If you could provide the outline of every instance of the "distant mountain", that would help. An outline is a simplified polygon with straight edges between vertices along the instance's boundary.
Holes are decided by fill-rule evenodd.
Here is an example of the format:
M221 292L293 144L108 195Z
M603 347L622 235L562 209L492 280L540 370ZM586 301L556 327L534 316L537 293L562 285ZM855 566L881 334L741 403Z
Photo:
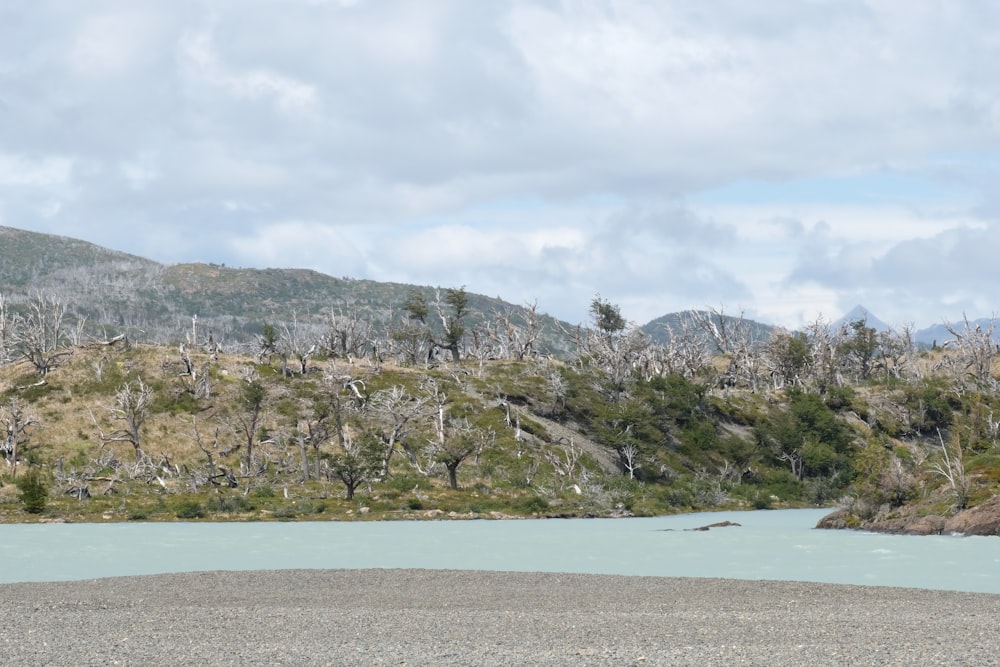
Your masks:
M696 324L697 321L710 321L718 329L727 329L732 332L741 318L731 315L721 315L709 311L695 310L687 310L664 315L653 320L642 326L641 330L645 333L655 342L665 345L669 343L672 337L687 329L697 331L701 337L714 345L711 333ZM771 334L778 327L743 318L743 323L748 329L753 341L758 344L767 341Z
M865 322L865 326L875 329L878 332L888 331L891 327L862 305L858 305L840 318L832 322L830 326L831 330L837 330L845 325L849 326L853 323L859 321Z
M197 263L166 265L71 238L26 231L0 226L0 293L16 306L36 291L52 292L71 307L73 314L86 319L90 330L130 331L136 339L152 342L168 342L181 339L196 314L202 330L212 330L217 341L238 343L252 340L264 323L297 322L305 326L323 326L332 311L385 323L402 319L402 305L411 291L420 291L430 303L435 299L436 287L338 278L306 269L249 269ZM510 310L516 318L525 315L527 308L494 298L468 292L469 325L475 325L501 311ZM556 319L540 313L543 347L551 353L563 353L566 345Z
M941 345L955 338L948 330L945 323L940 323L915 332L915 339L919 344L928 346ZM994 318L981 318L969 321L969 326L973 328L978 327L985 331L994 324ZM960 332L965 329L965 321L946 323ZM991 338L1000 345L1000 328L995 328Z

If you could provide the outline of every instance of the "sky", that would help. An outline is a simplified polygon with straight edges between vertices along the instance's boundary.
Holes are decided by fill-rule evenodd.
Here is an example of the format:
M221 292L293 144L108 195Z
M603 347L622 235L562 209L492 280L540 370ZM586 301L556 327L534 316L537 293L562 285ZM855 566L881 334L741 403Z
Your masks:
M789 327L836 318L860 303L889 324L918 326L993 315L1000 304L1000 4L968 0L494 0L172 0L155 3L126 0L0 0L0 225L69 236L167 263L210 262L242 267L311 268L334 276L452 287L527 304L573 323L587 321L590 302L598 296L619 306L626 319L640 324L675 310L710 307Z

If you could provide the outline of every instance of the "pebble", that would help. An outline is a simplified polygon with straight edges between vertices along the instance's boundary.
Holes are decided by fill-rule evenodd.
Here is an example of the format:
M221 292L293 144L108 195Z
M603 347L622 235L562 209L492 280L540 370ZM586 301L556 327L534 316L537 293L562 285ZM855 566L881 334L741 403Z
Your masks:
M1000 617L1000 595L790 582L537 573L424 570L288 570L278 571L181 573L70 582L0 584L4 622L0 626L0 663L23 665L480 665L954 665L1000 665L1000 639L994 630Z

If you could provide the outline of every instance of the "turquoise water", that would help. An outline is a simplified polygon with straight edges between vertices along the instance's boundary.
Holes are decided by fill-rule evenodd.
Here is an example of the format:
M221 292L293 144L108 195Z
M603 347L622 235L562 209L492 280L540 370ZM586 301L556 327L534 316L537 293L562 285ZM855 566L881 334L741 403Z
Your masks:
M879 585L1000 593L1000 538L932 536L914 537L812 529L827 510L766 511L703 513L654 518L557 520L256 523L152 523L0 525L0 582L71 580L184 571L313 568L415 568L566 572L661 576L682 576L788 580ZM717 528L706 532L685 530L724 520L739 522L741 527Z

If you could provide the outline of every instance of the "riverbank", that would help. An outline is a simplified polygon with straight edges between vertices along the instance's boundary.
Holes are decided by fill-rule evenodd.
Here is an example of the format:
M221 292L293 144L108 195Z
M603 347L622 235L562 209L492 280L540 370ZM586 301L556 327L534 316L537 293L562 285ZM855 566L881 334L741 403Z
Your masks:
M821 665L998 664L1000 641L992 627L1000 609L999 595L790 582L593 575L423 570L288 570L278 571L188 573L69 582L0 585L5 620L0 626L0 652L9 664L389 665Z

